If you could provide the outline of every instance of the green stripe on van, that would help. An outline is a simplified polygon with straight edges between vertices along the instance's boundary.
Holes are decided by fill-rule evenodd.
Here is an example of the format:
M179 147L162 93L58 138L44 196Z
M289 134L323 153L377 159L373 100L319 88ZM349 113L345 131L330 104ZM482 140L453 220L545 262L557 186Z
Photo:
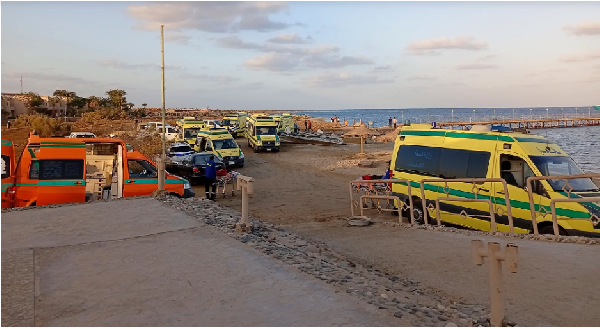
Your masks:
M477 139L484 140L494 140L494 141L498 140L498 135L479 134L475 133L463 133L451 132L447 132L446 137L459 138Z
M14 144L10 141L6 140L1 140L1 145L13 146L12 145Z
M156 178L128 178L130 179L125 179L125 183L128 184L158 184L158 179ZM172 183L176 184L177 183L185 183L185 181L184 180L176 179L166 179L165 183L169 184ZM133 180L133 182L129 181Z
M87 182L83 179L79 179L81 180L39 180L37 185L40 186L85 186ZM80 184L75 184L76 182L80 182Z
M573 218L588 218L590 214L587 212L573 210L560 208L556 208L556 215ZM450 188L449 195L471 199L475 199L475 194L470 192L466 192ZM513 208L529 210L530 206L529 202L525 202L511 199L509 205ZM434 192L439 192L440 187L428 184L424 184L425 191L426 190ZM499 198L491 197L491 201L500 205L506 205L505 198ZM420 195L420 183L418 182L411 181L411 188L415 188L419 189L417 195ZM477 199L490 199L490 196L478 194ZM534 204L534 208L537 212L541 209L539 204ZM393 183L407 186L404 182ZM546 207L549 212L549 207Z
M531 138L515 137L515 138L518 142L522 142L539 143L548 143L550 142L546 139L540 138Z
M407 135L426 136L441 136L441 137L445 136L446 131L437 131L433 130L429 131L414 131L408 130L406 131L401 131L401 135Z

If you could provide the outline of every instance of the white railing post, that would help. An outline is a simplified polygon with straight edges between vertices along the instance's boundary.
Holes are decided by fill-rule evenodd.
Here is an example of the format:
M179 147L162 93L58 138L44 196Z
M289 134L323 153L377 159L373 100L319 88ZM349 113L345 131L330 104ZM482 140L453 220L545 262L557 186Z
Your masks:
M241 221L236 224L236 232L240 233L243 232L251 232L253 226L248 224L248 195L253 193L253 187L254 179L251 177L239 175L237 177L237 185L236 183L237 190L242 190L242 212Z
M481 266L484 262L484 257L488 257L489 269L489 277L491 304L491 309L490 326L503 326L504 315L505 311L504 306L504 299L502 285L502 261L506 262L508 271L512 273L516 273L518 268L518 246L508 243L504 251L502 251L498 242L488 242L488 249L483 248L483 244L481 240L472 240L472 257L475 264Z

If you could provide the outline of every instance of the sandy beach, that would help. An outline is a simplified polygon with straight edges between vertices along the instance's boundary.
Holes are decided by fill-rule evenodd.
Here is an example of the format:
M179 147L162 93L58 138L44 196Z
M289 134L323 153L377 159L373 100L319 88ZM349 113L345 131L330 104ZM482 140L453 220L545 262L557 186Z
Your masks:
M372 168L357 167L359 144L349 144L340 146L284 145L279 153L253 153L243 140L237 140L246 156L246 166L238 171L255 179L255 193L249 197L250 214L261 220L281 225L307 239L322 242L354 261L368 265L387 274L402 276L420 282L432 292L468 303L479 303L489 306L489 287L487 281L487 266L477 267L471 261L470 241L478 237L455 233L436 232L385 226L398 220L390 213L365 212L377 223L364 228L348 227L346 220L350 215L348 183L366 174L384 175L394 143L365 144L366 158L375 161ZM494 237L488 237L482 240L515 243L520 247L519 273L505 276L507 307L507 313L521 325L542 326L573 326L598 325L600 317L589 313L589 305L600 304L600 297L588 287L595 284L595 275L600 269L600 257L597 246L553 243ZM221 205L241 210L239 193L234 197L220 198L217 202ZM197 186L195 195L202 195L204 186Z

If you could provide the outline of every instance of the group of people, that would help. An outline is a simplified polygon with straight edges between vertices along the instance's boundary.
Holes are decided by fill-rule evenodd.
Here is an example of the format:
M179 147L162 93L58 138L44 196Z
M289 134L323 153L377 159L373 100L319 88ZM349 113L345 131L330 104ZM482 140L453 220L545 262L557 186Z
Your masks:
M311 131L312 129L312 124L310 120L305 120L304 124L305 126L305 131Z
M335 114L332 118L331 116L331 122L334 123L340 123L340 121L339 116L338 118Z
M392 128L392 126L395 130L397 127L397 121L396 117L393 117L393 120L392 117L390 117L388 121L389 121L389 127Z

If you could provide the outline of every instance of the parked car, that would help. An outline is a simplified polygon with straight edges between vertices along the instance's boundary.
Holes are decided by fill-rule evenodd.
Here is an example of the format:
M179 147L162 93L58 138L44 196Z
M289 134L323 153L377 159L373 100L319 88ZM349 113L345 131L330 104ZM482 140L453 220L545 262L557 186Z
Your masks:
M181 164L185 161L190 161L190 156L196 152L190 147L190 145L184 142L177 142L170 145L168 156L173 163L177 164Z
M222 128L223 127L220 121L218 120L204 120L205 126L206 127L218 128Z
M216 165L216 170L227 169L223 161L212 153L206 152L201 153L196 153L191 155L189 163L181 166L178 166L179 172L178 174L185 178L189 180L192 185L198 184L204 181L205 175L206 164L210 157L210 156L214 156L214 161Z
M96 138L95 134L94 134L90 132L73 132L67 137L70 138Z

